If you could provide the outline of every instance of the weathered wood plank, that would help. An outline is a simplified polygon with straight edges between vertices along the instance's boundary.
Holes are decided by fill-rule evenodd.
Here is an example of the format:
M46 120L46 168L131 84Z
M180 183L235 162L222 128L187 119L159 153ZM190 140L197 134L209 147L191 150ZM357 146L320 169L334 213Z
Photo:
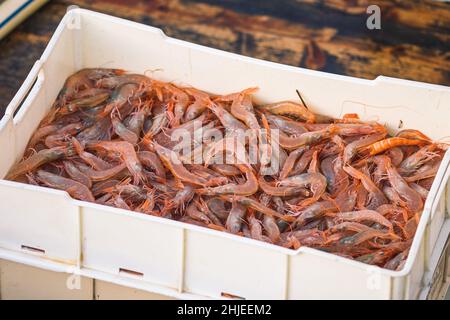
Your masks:
M161 28L169 36L229 51L272 61L336 73L372 79L379 75L384 75L441 84L450 85L450 4L432 1L386 0L375 1L381 8L381 30L367 30L366 25L366 8L373 1L363 0L307 0L303 1L285 0L262 0L258 1L240 0L157 0L151 1L131 0L80 0L74 1L59 0L50 2L0 43L0 111L5 108L34 62L41 54L68 5L76 4L81 7L111 14Z

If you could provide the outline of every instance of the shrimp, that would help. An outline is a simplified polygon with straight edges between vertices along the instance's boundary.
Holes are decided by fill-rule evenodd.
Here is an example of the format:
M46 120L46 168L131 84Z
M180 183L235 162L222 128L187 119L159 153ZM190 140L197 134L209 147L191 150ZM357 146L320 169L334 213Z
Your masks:
M305 187L309 187L313 195L312 197L303 201L301 205L306 206L315 202L320 198L325 191L327 186L327 182L325 177L319 173L306 173L304 174L296 175L277 182L278 186Z
M396 137L409 139L418 140L422 140L426 142L431 142L431 139L427 136L421 132L417 130L413 129L406 129L399 131L396 135Z
M80 171L74 163L70 161L63 161L64 168L66 172L72 179L81 183L90 189L91 189L92 185L92 180L87 175Z
M375 209L382 205L387 203L387 200L384 194L369 177L364 174L358 170L348 165L342 168L350 175L354 178L360 180L365 189L369 192L369 197L367 203L367 209Z
M49 149L44 149L38 152L26 159L20 162L13 166L5 178L7 180L13 180L18 177L29 172L33 171L37 168L45 164L53 161L62 159L73 155L73 151L71 148L63 147L57 147Z
M333 202L329 201L320 201L316 202L304 209L294 214L299 217L296 220L296 226L303 226L307 223L320 218L327 213L336 211L336 206Z
M238 168L246 175L247 181L243 184L238 185L234 184L228 184L211 188L197 189L198 194L213 195L225 195L227 194L249 196L257 192L258 188L258 181L253 171L250 167L243 165L237 165Z
M129 116L128 121L126 125L127 128L131 131L138 137L139 137L144 127L144 125L145 119L148 113L148 112L147 108L143 107L145 108L140 108L131 115Z
M438 161L432 161L424 165L419 169L416 172L416 173L410 176L404 178L405 181L410 182L415 182L421 180L429 179L435 177L440 167L440 160ZM430 182L432 183L432 179ZM431 188L431 183L430 186Z
M305 151L297 162L294 167L291 171L289 175L290 176L297 175L303 173L311 161L315 150L314 147L310 149Z
M99 117L104 117L110 114L114 110L120 110L124 105L128 103L131 98L135 95L138 88L136 84L127 83L117 88L112 94L107 104L104 109L99 115Z
M418 192L424 201L427 199L429 192L426 188L423 187L416 183L411 183L409 184L411 188Z
M226 229L217 215L209 209L208 205L202 197L199 197L197 201L196 199L197 206L201 211L205 213L212 222L213 223L209 225L209 227L214 229L215 228L222 231L226 231Z
M314 113L313 113L304 106L300 104L289 101L284 101L273 104L269 104L258 107L261 109L270 112L276 115L283 115L296 118L297 119L301 119L305 120L309 123L313 123L316 121L316 117Z
M316 143L320 141L329 137L336 132L334 125L329 125L327 128L322 130L304 133L296 137L290 137L280 132L279 137L279 145L286 149L291 150L296 149L302 146L309 145Z
M405 204L412 212L416 212L420 211L423 207L423 201L419 193L410 187L408 184L401 176L398 172L392 165L390 161L387 161L386 165L386 169L388 177L390 183L394 189L400 196L405 202Z
M310 173L319 173L319 169L318 164L319 166L319 161L318 157L319 153L316 149L316 151L314 151L311 162L307 172Z
M300 156L307 150L308 146L303 146L297 149L296 149L290 153L284 164L280 173L280 179L282 180L287 178L294 167L295 163Z
M393 226L391 222L378 212L373 210L360 210L362 211L341 212L336 214L336 218L337 220L357 222L360 221L370 221L374 223L377 223L386 227L390 230L393 230Z
M185 208L185 205L191 201L195 194L195 190L192 186L186 185L182 190L178 191L176 195L165 203L165 205L162 211L165 212L174 208L175 208L181 212L183 212Z
M292 135L297 136L302 134L308 132L308 131L302 123L280 116L278 116L270 114L265 114L264 112L265 117L266 117L269 124L278 129L290 135Z
M215 115L220 121L227 132L228 132L232 135L242 133L246 130L246 126L241 122L235 118L235 117L222 107L216 103L213 103L208 105L208 107Z
M81 159L97 170L105 170L111 168L111 164L96 156L90 153L85 151L84 148L80 142L74 137L72 139L72 145L75 151Z
M363 255L357 258L358 261L370 264L382 264L388 260L394 255L409 248L411 245L411 241L409 240L407 241L401 241L393 242L382 248L374 252Z
M38 128L30 139L26 148L26 150L28 150L34 148L36 144L47 136L55 132L60 129L65 125L62 124L51 124L53 125L48 125Z
M78 123L73 123L65 126L58 130L52 135L48 135L45 140L44 143L48 148L52 148L66 144L63 142L66 142L70 136L79 133L83 128L84 130L84 125L80 122L76 122Z
M349 163L352 159L358 152L361 149L365 148L370 145L382 139L386 136L385 132L382 133L363 137L363 138L353 141L355 142L350 143L345 147L343 155L343 159L344 163Z
M78 166L79 170L81 170L83 174L93 181L103 181L115 177L120 173L124 171L127 167L125 163L122 163L108 169L102 170L95 170L87 166L80 164Z
M163 165L159 157L154 152L146 151L141 151L136 153L140 162L146 167L153 169L153 170L157 176L163 179L167 178L166 177L166 173Z
M77 140L78 140L84 143L86 142L93 141L103 140L104 139L109 140L110 136L109 132L111 127L112 127L112 123L110 118L104 117L106 118L102 118L93 125L87 128L82 131L76 136Z
M273 196L283 197L287 197L296 195L309 196L310 194L305 188L301 187L294 187L290 186L282 187L278 187L271 184L266 181L262 175L258 179L259 187L266 193Z
M334 161L333 169L334 175L334 183L330 189L331 189L331 195L335 197L339 190L344 190L348 187L350 183L348 174L347 173L344 169L344 165L345 161L344 162L343 156L338 156Z
M347 237L344 238L339 241L339 244L347 246L355 246L360 244L375 237L383 239L396 240L400 240L400 237L391 232L387 232L371 228L369 228L369 229L361 231L351 236Z
M168 85L167 90L172 93L174 101L175 101L174 108L174 117L171 122L172 126L178 126L184 115L189 103L189 97L187 93L173 85Z
M222 175L227 176L235 176L241 174L241 171L236 167L232 165L228 164L213 164L209 167L211 167L211 169L217 172Z
M242 222L246 214L247 210L248 209L244 206L235 201L232 201L232 206L226 221L225 225L228 231L234 234L236 234L240 232L242 224Z
M248 208L251 208L263 214L275 217L287 222L293 222L296 218L293 216L280 214L279 212L275 211L268 207L263 205L257 201L248 197L240 196L234 196L232 197L228 196L224 199L227 199L229 201L235 201L244 206Z
M139 137L132 131L127 128L118 118L114 116L111 121L112 121L112 124L115 134L125 141L126 141L132 144L132 145L136 145L138 143Z
M189 94L193 96L195 100L194 103L193 103L188 106L184 116L184 121L187 122L192 120L196 118L202 114L212 102L208 94L199 90L192 88L185 88L185 91Z
M407 249L399 253L393 258L385 263L384 268L392 270L400 270L402 266L408 255L409 251L409 249Z
M250 237L255 240L264 241L262 225L261 226L261 221L256 218L253 210L249 210L249 212L247 215L247 220L249 225L250 231Z
M152 85L152 80L144 75L138 74L123 74L117 76L111 77L107 77L97 80L95 86L99 88L103 88L114 89L121 86L125 84L144 85Z
M280 231L275 219L272 216L264 215L262 223L265 231L272 242L275 243L280 239Z
M436 149L436 144L431 144L423 147L416 152L409 156L401 162L398 169L400 174L406 175L410 175L414 173L417 169L427 162L440 155L432 151Z
M214 171L201 165L197 165L193 164L187 166L190 172L207 180L209 185L220 185L224 184L228 182L228 178L219 175Z
M356 204L358 194L357 189L357 184L353 184L353 185L348 187L337 195L334 201L336 205L336 206L341 212L352 211L354 208Z
M326 178L327 180L327 190L332 193L332 191L335 181L334 165L333 164L336 158L335 156L329 156L322 160L321 164L320 162L320 167L321 171Z
M187 207L186 211L186 215L191 218L202 222L208 225L208 224L212 224L212 222L207 215L198 209L194 202L193 202Z
M325 243L326 238L323 232L319 230L315 229L309 229L307 230L299 230L291 232L286 232L281 234L281 238L280 245L290 248L292 245L295 250L302 246L319 246Z
M412 145L422 145L427 142L425 142L422 140L415 140L403 138L395 137L391 137L393 138L388 138L374 143L366 147L370 155L375 155L380 153L391 148L399 146Z
M69 193L69 195L76 199L91 202L95 202L95 199L92 194L88 187L81 183L76 181L59 176L43 170L38 170L36 174L39 181L47 186L58 189L63 190Z
M188 171L184 166L178 156L175 152L160 145L155 142L153 144L156 151L162 162L167 169L171 171L174 176L178 179L185 182L200 186L208 185L208 181Z
M68 103L62 106L58 111L57 115L65 115L73 113L81 109L92 108L97 106L101 104L107 100L110 96L110 92L106 92L86 97L79 98Z
M143 169L132 144L128 142L124 141L100 141L102 142L91 143L87 145L88 148L93 149L98 149L119 154L122 161L124 161L129 171L132 175L134 180L134 184L138 184L144 179L143 174Z
M389 157L391 160L394 166L399 166L402 162L404 158L404 155L402 149L399 147L395 147L388 149L385 153L385 155Z
M231 209L227 209L225 205L226 203L225 201L219 198L215 197L207 200L207 205L210 211L214 212L220 219L225 220L227 219Z
M106 77L123 74L125 70L117 69L100 69L92 68L90 69L84 69L80 70L69 77L66 80L63 87L58 95L57 102L57 106L65 105L65 101L71 99L79 91L85 89L89 89L93 87L95 83L92 81Z

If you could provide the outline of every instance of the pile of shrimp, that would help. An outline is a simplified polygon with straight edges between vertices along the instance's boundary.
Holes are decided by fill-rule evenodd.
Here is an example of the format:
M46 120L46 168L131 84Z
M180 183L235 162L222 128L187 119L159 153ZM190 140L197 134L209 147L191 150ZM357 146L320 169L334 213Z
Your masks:
M55 102L30 139L22 160L11 168L6 179L64 190L73 198L183 222L230 233L293 249L305 246L397 271L403 267L428 194L445 151L445 146L435 142L419 131L408 128L391 137L384 126L376 122L364 122L355 114L349 114L337 119L314 113L302 103L288 101L255 105L253 97L257 87L226 95L213 95L191 87L183 87L115 69L82 69L67 79ZM231 153L231 158L238 159L238 153L228 149L225 142L234 140L242 144L248 154L252 143L269 151L264 156L257 150L257 162L250 163L244 153L242 161L231 163L213 163L213 158L219 154ZM197 149L205 151L200 163L193 162L191 157L176 152L177 138L173 137L180 128L195 137L200 133L200 139L193 140L194 155ZM243 139L237 132L251 128L257 135ZM215 130L226 137L220 140L209 139L207 133ZM279 163L279 170L266 170L271 163ZM270 139L276 130L279 136L277 140Z

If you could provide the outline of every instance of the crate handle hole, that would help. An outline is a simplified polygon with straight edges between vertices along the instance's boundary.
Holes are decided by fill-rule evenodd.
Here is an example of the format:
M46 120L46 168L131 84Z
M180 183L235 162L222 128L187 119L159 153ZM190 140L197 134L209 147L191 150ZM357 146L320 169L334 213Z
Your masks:
M21 249L23 250L30 251L36 253L38 253L45 254L45 250L43 249L41 249L29 246L23 245L21 245Z
M124 273L130 275L139 277L143 277L144 275L144 273L128 269L124 268L119 268L119 273Z
M221 296L227 298L242 300L246 300L246 298L236 295L224 292L221 292Z

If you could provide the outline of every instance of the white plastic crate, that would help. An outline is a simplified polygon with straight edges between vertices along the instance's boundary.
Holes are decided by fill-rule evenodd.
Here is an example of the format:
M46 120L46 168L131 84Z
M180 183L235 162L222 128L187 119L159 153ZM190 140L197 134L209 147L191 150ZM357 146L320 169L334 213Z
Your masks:
M449 219L450 196L445 192L450 172L449 166L450 152L447 152L431 189L405 268L398 272L381 269L309 248L294 251L229 234L182 223L71 199L65 192L7 181L0 180L0 249L0 255L30 263L73 265L80 273L120 284L181 298L204 297L220 298L225 294L250 299L266 298L283 299L328 298L386 299L416 299L422 287L424 274L430 269L429 260L445 219ZM154 78L193 86L217 94L233 92L252 86L258 86L257 101L297 100L295 89L299 89L313 111L337 117L347 113L357 112L363 119L378 120L387 125L394 133L401 120L404 128L418 128L435 140L449 135L450 103L450 89L446 87L384 77L368 80L336 75L262 61L197 45L167 37L158 29L90 11L78 9L69 12L62 20L43 55L33 68L0 122L0 149L5 150L0 158L0 177L4 176L14 162L19 160L32 133L55 99L66 78L76 70L86 67L116 67L139 73L159 69L151 74Z

